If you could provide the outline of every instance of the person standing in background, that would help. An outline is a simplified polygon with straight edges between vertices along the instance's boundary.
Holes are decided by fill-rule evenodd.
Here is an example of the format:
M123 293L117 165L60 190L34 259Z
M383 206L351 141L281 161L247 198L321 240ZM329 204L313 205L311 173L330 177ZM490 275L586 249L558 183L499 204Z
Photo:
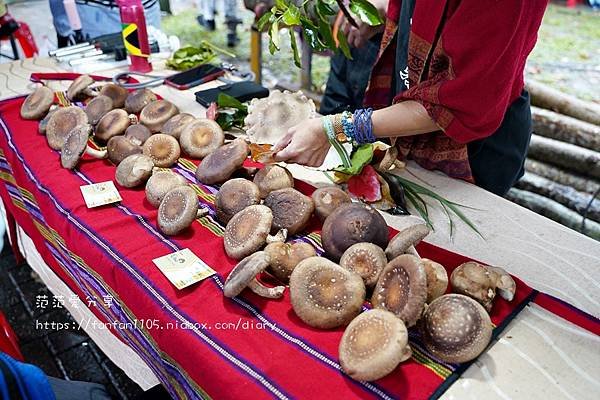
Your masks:
M237 9L238 5L236 0L223 0L225 23L228 29L227 38L227 43L228 47L234 47L239 41L237 34L237 25L242 22L237 16ZM200 13L197 18L199 24L211 32L216 30L215 16L216 14L216 0L196 0L196 6Z

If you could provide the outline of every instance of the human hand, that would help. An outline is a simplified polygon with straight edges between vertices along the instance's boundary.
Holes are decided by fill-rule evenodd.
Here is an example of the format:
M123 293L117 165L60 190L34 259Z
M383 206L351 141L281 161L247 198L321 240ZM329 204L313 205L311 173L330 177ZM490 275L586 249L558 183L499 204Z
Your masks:
M285 161L289 163L295 163L307 166L317 167L322 165L329 150L330 146L328 139L324 130L321 118L314 118L303 122L289 129L287 134L273 147L275 161Z

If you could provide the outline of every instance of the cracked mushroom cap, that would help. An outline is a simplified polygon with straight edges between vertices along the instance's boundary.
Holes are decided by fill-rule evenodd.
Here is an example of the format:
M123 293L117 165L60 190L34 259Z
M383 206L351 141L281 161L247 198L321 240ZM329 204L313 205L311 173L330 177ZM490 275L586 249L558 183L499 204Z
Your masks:
M125 101L125 110L129 113L133 114L137 114L141 112L143 108L152 102L156 101L157 99L156 95L148 88L142 88L129 93Z
M142 150L141 146L134 144L130 140L123 136L114 136L108 141L107 146L107 151L109 160L115 165L119 165L124 159L131 155L136 154L141 154Z
M162 128L161 133L169 135L174 137L179 140L182 132L189 123L193 122L196 118L192 115L188 113L181 113L172 117L164 124Z
M107 96L103 95L99 95L92 99L87 105L85 109L86 114L88 118L89 123L94 126L98 123L103 116L113 109L113 103L111 98Z
M228 181L223 184L216 196L215 202L216 212L216 216L220 223L227 224L233 216L247 207L253 205L260 204L259 188L252 182L246 179L240 178L236 178Z
M491 311L496 294L496 290L500 288L500 293L502 297L509 301L513 298L515 292L516 286L515 282L507 272L500 268L483 265L473 261L461 264L453 271L450 277L453 292L469 296L477 301L489 312Z
M179 144L175 138L171 136L163 134L154 134L147 140L145 142L143 146L143 153L152 159L155 165L156 166L166 168L171 166L177 162L180 156L180 148Z
M418 223L407 227L396 234L390 241L385 251L388 258L391 260L404 253L408 250L410 246L415 246L425 238L430 232L430 228L425 224Z
M170 118L179 113L179 111L174 104L166 100L157 100L145 106L140 113L140 123L144 124L152 133L160 132L164 125Z
M91 132L91 126L86 124L77 127L72 130L67 137L64 145L61 150L61 164L63 168L70 169L74 169L83 155L87 147L89 136Z
M94 83L94 79L88 75L84 74L85 75L81 75L72 82L67 91L66 95L68 99L72 101L83 95L85 90Z
M307 225L314 210L314 206L311 198L292 188L286 188L273 191L264 199L264 205L268 206L273 211L273 228L278 229L287 229L289 235L295 234L303 230Z
M185 153L194 158L202 159L217 149L224 144L225 135L219 124L212 120L206 119L198 119L187 124L181 132L179 140L182 147Z
M273 219L273 215L270 209L263 205L252 205L234 215L225 228L224 243L225 250L229 257L239 260L257 251L263 247L270 232Z
M286 188L294 188L294 180L292 174L287 169L275 164L267 165L258 171L254 177L254 183L259 187L261 198L265 198L273 191Z
M375 244L384 249L388 243L388 228L384 219L376 210L371 207L361 203L350 203L341 205L327 217L324 223L321 235L324 249L329 257L334 260L339 260L343 253L351 246L356 243L367 242Z
M147 127L143 125L138 123L139 124L134 124L129 126L125 131L124 136L128 139L133 143L139 146L143 145L152 135L152 133Z
M300 262L290 276L290 293L292 306L297 316L310 326L322 329L328 329L338 327L347 324L360 313L362 305L365 299L366 291L363 281L358 275L345 269L323 257L310 257Z
M425 268L427 279L427 303L430 303L437 298L445 294L447 290L449 281L447 271L441 264L426 258L422 258L422 262Z
M343 204L351 203L351 197L344 191L336 186L330 186L317 189L313 192L312 196L315 206L315 213L320 220L323 221L336 209Z
M383 250L379 247L371 243L357 243L348 248L343 254L340 260L340 266L360 275L364 282L366 287L373 287L377 282L381 272L387 264L387 259Z
M190 187L186 185L177 187L168 192L161 201L158 212L158 227L164 234L171 235L175 235L188 228L196 218L198 211L198 198L195 191Z
M392 313L384 310L374 309L362 313L349 324L342 337L339 347L339 359L343 371L353 379L359 381L374 381L384 377L393 371L404 359L404 354L408 345L408 332L404 323Z
M187 182L184 177L169 170L161 171L154 172L147 182L145 191L148 202L155 207L159 207L163 199L167 193L176 188L182 186L187 186Z
M118 135L122 135L131 123L128 113L122 109L115 109L105 114L99 121L95 128L95 137L100 140L106 142L113 137Z
M492 332L492 323L485 309L477 302L466 296L458 294L448 294L438 298L429 305L423 316L421 324L422 338L426 348L434 355L443 361L450 363L463 363L474 359L485 350L491 340Z
M55 150L60 150L63 146L69 133L76 127L89 124L86 114L81 108L74 106L67 107L59 108L51 117L46 128L46 134L48 143L51 148Z
M118 85L111 83L102 86L100 91L100 95L103 95L111 98L114 108L124 108L125 101L129 94L128 90Z
M20 111L20 114L23 119L32 120L40 120L47 114L54 101L54 93L50 88L43 86L35 88L35 91L28 95L22 104Z
M268 253L270 257L269 270L277 279L284 283L288 283L292 272L301 261L310 257L314 257L317 255L313 246L304 242L287 243L279 242L275 242L267 245L264 251Z
M134 154L125 158L117 167L115 177L118 184L127 188L132 188L140 185L147 181L151 175L154 167L154 165L151 158L141 154Z
M224 182L238 169L242 166L250 151L246 142L242 139L238 138L227 144L220 147L203 159L196 171L196 177L199 182L210 185Z
M389 262L382 272L373 292L371 301L374 308L384 309L392 312L405 323L407 327L412 327L421 316L427 297L427 278L424 266L420 259L414 256L405 254L398 257Z

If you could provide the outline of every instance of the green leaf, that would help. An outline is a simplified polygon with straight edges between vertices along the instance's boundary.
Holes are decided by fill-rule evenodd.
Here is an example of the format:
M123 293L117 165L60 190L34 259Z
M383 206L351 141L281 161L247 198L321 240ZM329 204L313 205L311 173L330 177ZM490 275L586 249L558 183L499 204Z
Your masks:
M364 22L372 26L382 25L384 21L378 11L376 7L367 0L350 0L350 10L356 15Z
M217 104L219 108L231 108L242 111L247 112L247 106L242 103L234 97L225 93L219 93L217 100Z
M342 30L340 29L337 34L337 38L339 43L339 49L341 50L345 57L351 60L353 59L350 50L346 36Z
M265 27L269 22L270 24L270 20L273 15L271 11L267 12L258 20L257 24L257 28L259 31L263 31Z
M295 65L299 68L302 68L301 62L297 41L296 35L293 29L289 29L290 41L293 52L293 57Z
M370 163L373 157L374 153L373 147L370 143L359 147L353 152L350 159L352 165L348 168L339 167L334 170L348 175L359 175L362 171L363 167Z
M322 16L331 16L336 14L336 11L326 2L322 0L318 0L317 3L316 8L318 13Z
M275 6L280 10L285 10L288 6L287 2L284 0L275 0Z
M280 50L279 26L279 20L275 20L271 26L270 33L271 43L273 43L273 46L278 50Z
M335 40L334 40L332 31L331 26L328 22L321 20L319 22L319 32L321 36L326 47L331 48L335 48Z
M283 22L287 25L291 27L292 26L296 26L300 24L300 10L295 5L291 4L290 4L289 8L283 13L282 18Z

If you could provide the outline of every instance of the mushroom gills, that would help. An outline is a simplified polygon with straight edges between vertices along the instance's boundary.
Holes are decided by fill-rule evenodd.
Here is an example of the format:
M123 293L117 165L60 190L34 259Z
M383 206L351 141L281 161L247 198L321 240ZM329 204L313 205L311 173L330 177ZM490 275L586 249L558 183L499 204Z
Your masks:
M233 298L237 296L247 287L251 289L257 295L268 298L281 298L285 290L285 286L278 286L269 288L260 283L256 277L269 265L270 258L267 252L259 251L246 257L239 262L230 273L227 278L223 288L225 297Z

